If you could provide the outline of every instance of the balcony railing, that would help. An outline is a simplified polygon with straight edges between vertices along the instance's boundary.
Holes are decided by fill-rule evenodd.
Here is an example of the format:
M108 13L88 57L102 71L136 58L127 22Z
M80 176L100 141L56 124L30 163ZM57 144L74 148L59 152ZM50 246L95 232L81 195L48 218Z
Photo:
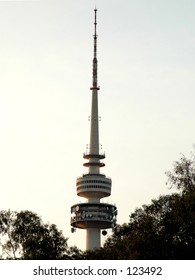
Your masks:
M97 154L95 153L91 153L90 151L86 151L88 152L83 153L83 158L87 159L92 158L104 159L105 157L105 153L103 152L101 152Z

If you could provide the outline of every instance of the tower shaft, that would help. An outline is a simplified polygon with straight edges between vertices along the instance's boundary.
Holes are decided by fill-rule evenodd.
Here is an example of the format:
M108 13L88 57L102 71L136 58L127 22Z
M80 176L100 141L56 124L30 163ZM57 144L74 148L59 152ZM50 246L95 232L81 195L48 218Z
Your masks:
M89 166L89 173L92 174L99 174L99 165L100 161L98 156L99 154L99 125L98 106L98 94L96 90L94 89L93 88L92 94L91 113L91 118L90 135L89 154L94 155L94 157L92 157L89 159L89 163L91 163Z
M91 250L95 248L100 248L100 241L101 243L100 236L100 229L98 228L89 228L87 229L86 240L86 251Z

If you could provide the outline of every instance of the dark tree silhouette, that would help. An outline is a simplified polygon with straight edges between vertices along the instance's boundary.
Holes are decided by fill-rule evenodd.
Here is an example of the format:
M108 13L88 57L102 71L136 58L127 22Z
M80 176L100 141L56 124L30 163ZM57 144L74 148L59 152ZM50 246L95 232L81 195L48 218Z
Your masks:
M24 211L18 212L7 210L9 211L0 211L0 233L1 237L2 257L12 259L60 259L69 258L67 254L68 253L67 238L64 237L61 231L58 231L56 225L52 224L44 224L37 214L33 213L29 211Z

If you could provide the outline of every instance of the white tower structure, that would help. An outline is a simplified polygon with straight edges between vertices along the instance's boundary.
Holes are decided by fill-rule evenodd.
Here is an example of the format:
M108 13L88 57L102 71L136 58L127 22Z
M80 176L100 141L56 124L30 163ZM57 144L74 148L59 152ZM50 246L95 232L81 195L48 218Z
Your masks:
M94 37L93 77L92 86L91 88L92 94L90 125L90 143L87 152L83 154L83 159L89 160L82 165L88 168L88 173L77 178L76 185L77 195L87 199L88 202L76 204L71 207L71 212L72 216L71 219L72 233L76 227L77 228L86 229L87 233L86 238L86 250L92 250L100 247L101 240L100 239L102 229L104 234L106 233L105 229L113 228L116 224L117 209L115 205L99 202L103 198L111 195L111 179L100 173L100 168L106 165L101 161L105 158L105 154L100 152L99 139L99 127L98 104L98 93L99 87L97 83L97 36L96 29L97 23L96 18L97 10L95 8Z

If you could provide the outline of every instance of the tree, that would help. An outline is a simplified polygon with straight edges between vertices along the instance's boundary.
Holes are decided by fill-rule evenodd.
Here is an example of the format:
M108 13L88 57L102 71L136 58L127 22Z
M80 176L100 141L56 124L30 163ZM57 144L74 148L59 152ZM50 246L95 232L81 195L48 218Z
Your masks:
M176 161L174 164L174 168L173 171L167 171L166 174L168 178L167 184L171 184L171 187L175 187L180 190L181 190L186 193L187 192L194 192L195 190L195 155L192 154L190 159L187 159L183 154L182 157L181 156L180 161Z
M69 258L67 254L68 252L67 238L63 237L62 231L58 231L56 225L52 224L44 224L38 215L32 212L28 211L23 211L19 212L13 211L7 210L9 211L0 211L0 232L1 238L2 256L3 258L18 259L67 259Z
M20 255L21 247L20 249L20 244L14 241L13 234L14 228L14 224L16 217L16 212L12 212L9 210L7 211L1 211L0 214L0 231L1 237L0 241L2 254L1 258L3 258L5 254L7 258L16 259L18 258L17 255Z

